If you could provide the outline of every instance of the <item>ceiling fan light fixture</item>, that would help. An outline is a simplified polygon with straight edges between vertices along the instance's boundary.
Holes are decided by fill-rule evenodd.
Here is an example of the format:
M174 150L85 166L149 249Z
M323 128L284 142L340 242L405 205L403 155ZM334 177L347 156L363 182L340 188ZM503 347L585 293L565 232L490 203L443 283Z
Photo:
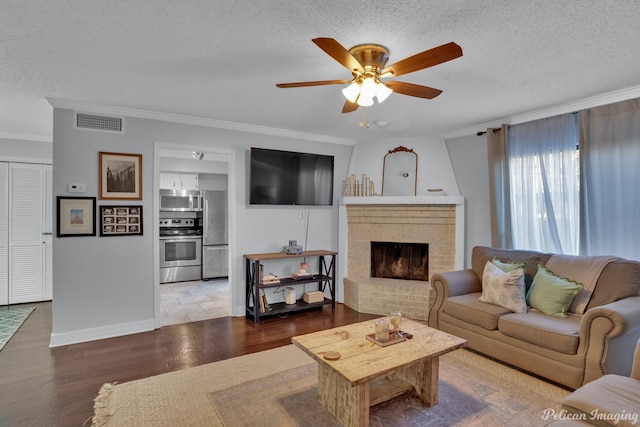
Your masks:
M376 96L378 89L377 83L375 79L371 77L368 77L363 80L360 91L361 95L367 98L372 98Z
M370 106L374 104L373 98L371 97L366 97L361 94L358 98L357 100L357 104L360 106L366 107Z
M351 72L352 79L326 80L275 84L281 88L292 88L314 86L337 85L348 85L341 90L347 100L342 109L342 113L349 113L357 110L359 106L368 106L373 105L375 97L380 104L393 92L400 94L420 98L431 99L441 94L441 90L425 86L399 81L383 83L382 79L400 76L447 62L463 56L462 48L453 41L416 54L387 66L389 51L386 47L376 44L360 44L347 49L334 39L325 37L311 39L318 47Z
M347 87L341 90L346 99L350 101L351 103L355 103L360 93L360 86L357 82L353 82Z
M385 85L383 83L379 82L377 85L377 93L376 98L377 96L378 103L381 103L394 91Z

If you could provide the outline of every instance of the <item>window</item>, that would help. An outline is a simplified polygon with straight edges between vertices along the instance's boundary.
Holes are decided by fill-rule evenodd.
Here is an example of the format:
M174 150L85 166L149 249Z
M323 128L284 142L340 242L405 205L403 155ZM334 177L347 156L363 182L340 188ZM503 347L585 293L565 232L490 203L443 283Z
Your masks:
M492 245L497 247L531 249L552 253L588 255L614 255L640 261L640 245L637 237L640 233L640 224L637 213L640 208L640 169L638 165L640 157L640 99L632 99L537 121L510 126L504 125L487 133L491 203Z
M509 127L509 146L508 144L510 201L513 247L519 248L566 254L578 254L579 250L580 220L580 175L578 141L578 119L574 113Z

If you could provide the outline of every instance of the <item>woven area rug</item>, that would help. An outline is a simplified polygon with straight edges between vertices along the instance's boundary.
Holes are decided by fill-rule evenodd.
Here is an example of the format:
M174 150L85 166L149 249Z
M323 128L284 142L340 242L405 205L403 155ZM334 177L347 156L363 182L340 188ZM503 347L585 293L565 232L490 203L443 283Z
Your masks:
M5 309L0 309L0 352L17 331L33 311L35 307L24 308L26 307L9 307Z
M97 398L93 425L100 426L267 426L339 426L336 420L319 405L316 395L317 373L316 363L294 345L284 347L118 385L105 384ZM459 350L440 357L439 404L428 409L411 393L371 408L370 426L510 426L514 425L543 426L552 421L543 417L545 409L561 410L560 400L570 392L468 351Z

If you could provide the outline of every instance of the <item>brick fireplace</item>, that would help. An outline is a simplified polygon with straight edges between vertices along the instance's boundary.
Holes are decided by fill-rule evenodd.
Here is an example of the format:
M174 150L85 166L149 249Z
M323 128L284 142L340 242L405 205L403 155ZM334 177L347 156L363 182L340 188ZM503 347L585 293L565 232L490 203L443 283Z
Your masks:
M375 277L371 270L372 242L391 242L397 245L405 243L409 246L427 247L428 276L435 273L460 269L463 265L464 227L464 206L462 197L452 196L430 196L424 197L370 197L344 198L341 207L340 259L343 273L343 303L359 312L387 315L392 311L400 311L407 317L417 320L427 321L431 286L427 280L407 279L391 277Z

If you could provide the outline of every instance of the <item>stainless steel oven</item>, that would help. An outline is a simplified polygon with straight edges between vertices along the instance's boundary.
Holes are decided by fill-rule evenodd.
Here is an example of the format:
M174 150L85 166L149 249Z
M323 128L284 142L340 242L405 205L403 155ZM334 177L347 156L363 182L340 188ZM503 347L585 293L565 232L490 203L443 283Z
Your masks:
M195 280L202 280L202 229L198 225L198 220L193 218L162 218L160 222L160 283L164 283Z

